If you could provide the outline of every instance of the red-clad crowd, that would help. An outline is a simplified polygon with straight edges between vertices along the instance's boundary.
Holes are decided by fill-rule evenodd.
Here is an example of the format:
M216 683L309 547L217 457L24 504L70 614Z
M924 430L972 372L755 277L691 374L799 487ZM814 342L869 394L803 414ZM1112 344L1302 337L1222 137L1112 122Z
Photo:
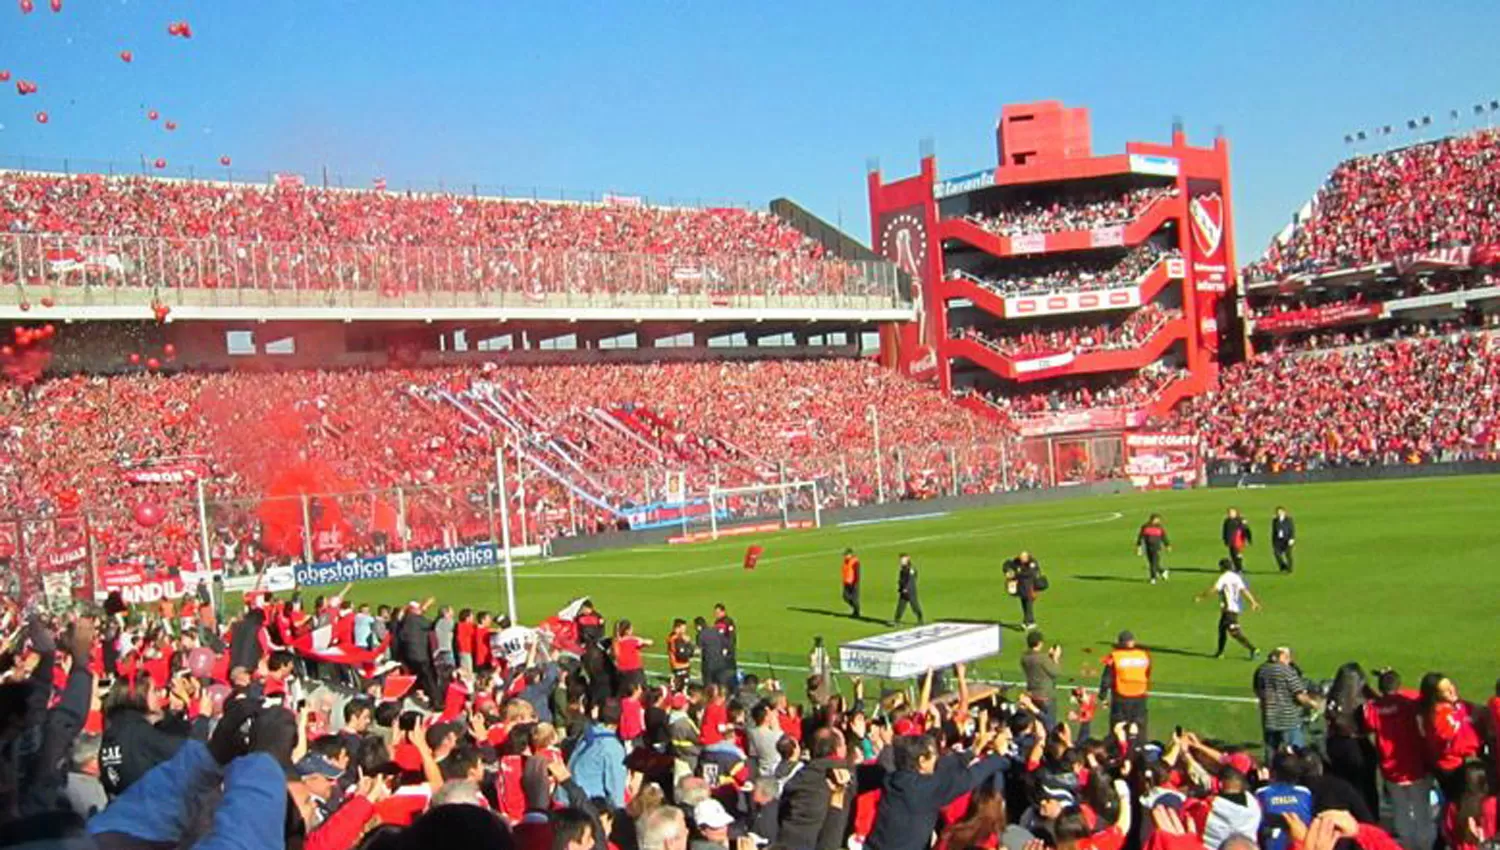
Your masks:
M1169 384L1186 374L1185 370L1158 363L1123 377L1093 375L1060 379L1048 383L1044 391L1031 390L1014 394L1003 392L991 394L991 399L998 407L1010 411L1017 417L1065 412L1087 409L1139 409L1151 403Z
M986 231L1003 236L1014 236L1019 234L1088 230L1098 227L1129 222L1139 217L1160 199L1177 196L1176 187L1144 187L1122 192L1102 192L1059 200L1044 204L1026 201L1010 205L999 211L969 214L966 218Z
M1500 131L1489 129L1381 153L1355 157L1338 165L1314 198L1310 216L1297 224L1287 240L1272 243L1265 258L1245 270L1249 279L1342 269L1392 261L1451 246L1476 246L1500 242Z
M1010 333L971 327L955 331L975 339L1001 354L1016 358L1034 357L1064 353L1084 354L1097 351L1128 350L1137 348L1167 323L1181 317L1181 309L1165 308L1153 302L1118 320L1046 329L1020 330Z
M1217 390L1186 401L1174 414L1178 423L1202 434L1207 460L1221 470L1250 472L1500 458L1500 356L1489 333L1464 333L1445 336L1381 342L1362 347L1324 352L1262 354L1222 372Z
M694 621L658 619L671 672L653 680L641 651L653 644L629 619L610 622L584 598L536 627L427 601L376 610L347 598L348 589L313 601L250 593L240 614L222 619L206 596L185 609L132 610L112 597L102 618L29 614L0 598L0 714L6 721L0 765L0 836L7 845L123 848L175 846L242 850L467 847L507 850L930 850L1429 850L1480 850L1498 833L1493 769L1500 758L1500 694L1481 706L1464 701L1450 678L1431 671L1411 690L1396 671L1344 664L1321 695L1281 648L1254 675L1264 712L1274 699L1298 699L1273 715L1300 735L1313 723L1323 726L1324 747L1220 745L1181 727L1154 738L1143 720L1116 722L1118 695L1110 695L1111 726L1094 733L1098 697L1080 689L1063 705L1055 681L1061 652L1035 632L1021 661L1029 686L1015 695L970 680L963 665L920 677L915 691L866 696L863 681L837 681L819 643L796 690L743 670L740 629L723 605ZM1032 657L1051 660L1052 674L1033 676Z
M890 282L869 277L869 268L824 257L823 246L772 214L736 208L670 208L641 205L544 202L449 194L421 194L92 175L69 176L0 171L0 234L0 282L6 284L258 289L280 291L333 289L392 297L441 292L520 293L533 297L586 291L625 294L870 294L890 292Z
M459 194L425 194L95 175L57 175L0 172L0 229L6 232L109 237L131 236L266 242L467 247L506 250L561 250L682 256L817 257L822 248L774 216L736 208L690 209L637 205L557 203L501 199Z
M1163 249L1152 243L1146 243L1121 256L1105 259L1056 259L1030 263L1012 273L990 277L968 277L976 282L1005 296L1043 294L1062 291L1073 292L1132 286L1159 261L1181 255L1176 249ZM963 276L962 272L954 272L955 276Z
M494 481L494 446L501 444L511 468L516 532L529 541L615 527L633 506L665 500L679 471L691 496L720 488L817 479L825 505L873 502L883 486L889 498L1000 491L1031 480L1006 448L1011 430L952 403L934 390L862 360L770 360L762 361L357 370L64 376L2 390L0 404L0 515L41 518L87 516L87 523L58 522L57 551L77 552L86 530L97 556L187 570L200 557L195 480L206 478L210 526L227 565L266 555L300 558L305 546L299 493L321 494L315 557L333 557L399 543L423 548L489 538L493 530L487 494ZM160 509L141 523L142 504Z

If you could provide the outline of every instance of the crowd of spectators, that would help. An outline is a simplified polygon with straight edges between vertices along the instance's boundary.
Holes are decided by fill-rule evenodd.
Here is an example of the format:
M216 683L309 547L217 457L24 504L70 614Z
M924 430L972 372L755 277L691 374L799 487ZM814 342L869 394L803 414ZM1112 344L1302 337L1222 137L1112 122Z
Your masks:
M1409 319L1393 318L1378 322L1351 327L1336 327L1302 333L1264 338L1260 350L1285 353L1326 350L1365 346L1408 339L1419 339L1437 336L1451 336L1470 331L1500 328L1500 315L1470 312L1458 317L1442 319Z
M1207 461L1223 470L1250 472L1500 458L1497 427L1500 418L1500 355L1485 332L1384 341L1362 347L1301 354L1280 352L1265 353L1223 371L1217 390L1186 401L1174 414L1178 425L1194 429L1202 436Z
M1023 269L1004 275L970 278L1005 297L1046 294L1056 292L1079 292L1136 285L1144 274L1161 260L1181 255L1176 249L1164 249L1152 243L1146 243L1121 256L1104 259L1056 259L1028 262Z
M1101 192L1044 203L1022 201L999 210L969 214L966 219L985 230L1001 236L1068 231L1081 231L1133 221L1160 199L1177 195L1175 186L1144 187L1121 192Z
M1247 279L1270 278L1385 263L1445 247L1485 245L1500 242L1500 131L1489 129L1376 154L1359 156L1338 164L1314 198L1310 216L1297 224L1287 240L1274 242L1263 259L1246 269Z
M328 525L311 554L331 558L377 545L430 547L488 538L494 530L489 505L496 443L525 457L512 484L515 533L527 541L617 527L629 508L666 499L670 481L681 471L689 495L702 495L710 485L735 487L789 480L818 480L825 505L854 505L876 500L882 487L889 499L1004 490L1033 480L1005 448L1014 435L1007 427L953 404L936 391L862 360L768 360L764 361L439 368L63 376L0 391L0 515L44 519L86 515L88 535L100 560L140 560L183 571L200 559L194 480L205 477L210 525L220 530L214 548L235 552L227 561L261 556L268 524L287 523L288 544L271 547L275 555L300 558L304 553L300 493L323 494L314 524ZM147 526L136 517L142 503L159 507L162 514Z
M1049 382L1043 391L1021 388L1021 391L991 393L990 398L994 404L1020 418L1090 409L1114 409L1137 410L1151 404L1169 384L1186 374L1185 370L1159 362L1125 376L1102 376L1094 375L1065 378Z
M1434 671L1409 690L1397 671L1343 664L1326 688L1315 689L1284 648L1275 650L1253 677L1267 739L1265 753L1155 721L1129 720L1112 698L1109 723L1095 721L1100 699L1080 687L1068 703L1056 687L1061 651L1033 632L1021 662L1028 687L1012 694L971 679L963 664L924 674L911 690L867 695L864 681L835 679L821 644L810 652L805 680L759 680L741 661L743 635L723 604L708 616L671 621L665 648L675 660L669 678L648 676L642 622L607 620L586 598L534 627L485 612L427 601L376 609L350 599L349 588L314 600L251 592L235 617L217 610L207 594L131 608L112 596L101 621L74 613L55 620L0 599L6 642L0 688L8 757L0 763L0 837L7 845L338 850L485 846L499 850L836 850L865 847L875 850L1332 850L1345 845L1365 850L1476 850L1497 834L1496 801L1488 770L1500 751L1500 695L1482 707L1465 702L1450 679ZM1381 779L1389 787L1390 816L1382 820ZM1322 747L1307 746L1308 729L1321 731ZM649 630L668 628L659 611Z
M821 245L772 214L736 208L669 208L640 205L545 202L450 194L424 194L91 175L69 176L0 171L0 232L13 237L0 240L0 283L217 288L363 291L387 296L439 292L516 292L534 296L595 291L613 293L816 294L874 290L857 265L826 258Z
M1163 307L1154 302L1131 312L1123 319L1086 325L1070 325L1061 327L1018 331L1007 333L970 326L955 332L976 340L1003 355L1015 358L1030 358L1064 353L1083 354L1100 351L1131 350L1139 347L1167 323L1181 317L1181 309Z

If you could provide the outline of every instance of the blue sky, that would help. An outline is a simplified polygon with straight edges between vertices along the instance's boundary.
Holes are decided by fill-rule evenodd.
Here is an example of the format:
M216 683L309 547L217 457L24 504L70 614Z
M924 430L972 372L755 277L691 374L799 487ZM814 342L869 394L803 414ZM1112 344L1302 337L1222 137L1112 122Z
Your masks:
M1127 139L1166 140L1172 116L1182 116L1194 141L1206 142L1220 125L1232 141L1240 261L1249 261L1345 152L1343 133L1431 113L1437 127L1449 127L1448 110L1500 97L1493 2L1449 2L1431 10L1395 2L1203 3L834 2L641 0L583 3L442 2L69 0L58 15L42 0L28 17L0 0L0 66L14 75L0 95L0 164L15 166L21 155L137 169L140 158L216 172L219 156L233 157L235 174L328 170L353 185L383 174L393 187L437 185L611 191L756 203L787 194L864 239L869 229L863 165L873 155L890 177L914 171L921 137L934 138L941 172L952 176L994 163L993 121L1002 103L1051 98L1092 108L1096 152L1118 152ZM173 20L190 21L193 39L170 38L165 28ZM180 125L173 134L144 117L153 107ZM24 99L14 93L15 79L32 79L42 90Z

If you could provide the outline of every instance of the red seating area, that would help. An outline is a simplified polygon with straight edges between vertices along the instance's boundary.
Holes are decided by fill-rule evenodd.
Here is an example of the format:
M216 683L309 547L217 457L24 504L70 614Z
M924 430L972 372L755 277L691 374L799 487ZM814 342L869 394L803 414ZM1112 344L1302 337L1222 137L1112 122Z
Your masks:
M1150 403L1171 382L1186 374L1185 370L1155 364L1123 378L1091 376L1064 379L1049 383L1045 391L1011 395L1001 393L990 397L996 405L1018 417L1036 414L1049 414L1094 408L1135 409Z
M332 244L434 246L658 254L682 257L733 255L752 257L817 257L822 248L772 215L735 208L693 209L517 201L451 194L424 194L122 177L39 175L13 172L0 174L0 229L9 232L48 233L71 236L141 236L198 239L216 238L270 242L324 242Z
M1007 429L867 360L778 361L389 370L64 377L4 390L0 398L0 515L41 516L86 513L101 557L145 556L188 564L199 546L192 482L131 483L132 469L197 469L211 474L212 525L249 535L263 493L381 491L330 500L318 510L339 510L355 537L326 541L329 557L370 547L374 531L395 532L390 517L401 501L414 545L431 546L488 536L492 527L484 495L493 480L493 444L486 423L515 422L524 454L524 503L528 538L613 526L617 517L570 495L540 464L559 470L572 485L621 507L663 497L667 475L685 470L690 493L702 494L711 481L727 487L777 480L784 462L788 479L820 479L828 504L860 503L876 493L874 410L878 417L888 496L950 490L954 464L966 492L999 490L1010 473L1001 466ZM162 507L162 522L144 528L132 515L140 502ZM299 523L301 507L293 497L286 508Z
M1099 193L1042 204L1027 201L1012 205L996 212L968 215L967 219L986 231L1003 236L1014 236L1019 234L1088 230L1098 227L1132 221L1158 200L1176 195L1176 187L1144 187L1121 193Z
M1496 424L1500 419L1500 357L1489 334L1477 333L1379 343L1367 347L1303 355L1272 353L1224 370L1218 390L1185 402L1177 413L1178 422L1203 434L1209 461L1239 471L1267 471L1498 457Z
M1269 277L1340 269L1393 260L1447 246L1492 244L1500 240L1500 131L1490 129L1345 161L1335 168L1315 197L1311 218L1301 223L1284 244L1273 244L1264 259L1247 269L1247 277Z
M1152 303L1130 313L1123 320L1054 328L1017 331L1012 333L968 328L964 332L1003 355L1018 358L1034 357L1069 352L1076 354L1113 350L1127 350L1137 348L1168 322L1181 317L1181 310Z
M559 203L448 194L422 194L144 178L0 172L0 235L0 285L67 287L82 285L174 290L179 288L248 289L282 292L333 290L392 298L429 293L522 293L530 297L576 293L755 295L889 294L895 286L867 265L824 257L822 246L772 214L736 208L669 208L640 205Z
M1012 296L1083 291L1133 285L1161 259L1181 255L1177 250L1164 250L1148 243L1132 250L1123 256L1104 260L1095 258L1081 259L1058 259L1029 264L1027 268L1004 275L978 279L978 283L1006 296Z

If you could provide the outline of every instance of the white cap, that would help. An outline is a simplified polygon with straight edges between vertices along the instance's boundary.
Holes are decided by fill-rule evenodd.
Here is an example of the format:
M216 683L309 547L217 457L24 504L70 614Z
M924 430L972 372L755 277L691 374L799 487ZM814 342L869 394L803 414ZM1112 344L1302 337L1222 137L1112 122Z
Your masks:
M725 829L735 821L727 812L719 801L710 798L699 803L694 807L693 814L695 824L701 829Z

